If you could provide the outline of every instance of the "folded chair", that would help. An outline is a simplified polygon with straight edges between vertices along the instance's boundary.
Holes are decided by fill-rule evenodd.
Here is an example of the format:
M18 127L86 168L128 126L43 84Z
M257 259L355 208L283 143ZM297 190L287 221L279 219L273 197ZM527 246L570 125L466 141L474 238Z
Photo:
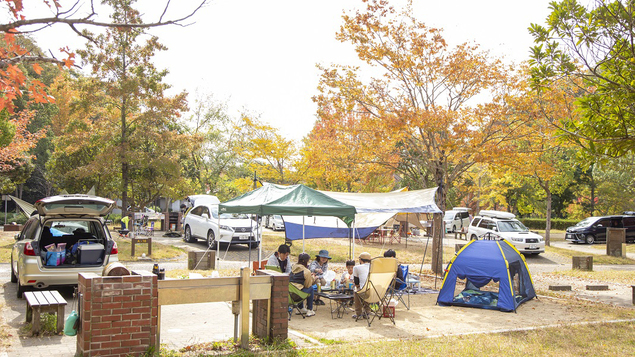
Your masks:
M393 258L379 257L371 260L368 277L366 283L359 291L355 292L364 304L377 304L377 309L371 309L372 318L368 316L368 325L370 327L375 318L381 319L386 308L392 297L392 293L391 284L395 278L398 267L397 259ZM391 313L388 318L395 324L394 317Z
M293 310L297 310L300 315L304 318L306 318L306 316L301 310L299 306L309 297L309 293L304 292L291 283L289 283L288 303L289 307L288 311L289 317L290 322Z
M394 284L391 285L392 294L400 301L404 304L407 309L409 310L410 301L409 298L410 295L408 291L408 285L407 281L402 280L396 277L395 278ZM401 265L397 268L400 269L403 277L407 280L409 268L407 265ZM407 295L407 304L404 299L403 295Z

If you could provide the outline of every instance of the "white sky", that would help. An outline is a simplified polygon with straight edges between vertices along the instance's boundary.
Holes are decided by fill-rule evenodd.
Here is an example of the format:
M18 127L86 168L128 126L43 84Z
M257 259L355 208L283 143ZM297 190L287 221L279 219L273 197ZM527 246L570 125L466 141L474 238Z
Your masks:
M342 11L365 7L361 0L212 0L209 4L198 12L193 19L195 23L187 27L173 26L151 30L169 50L156 56L156 67L168 69L170 73L166 80L176 91L187 90L193 103L194 92L213 94L217 100L228 100L231 115L237 115L242 108L259 115L262 120L279 129L286 137L299 140L309 133L315 120L316 107L310 98L316 94L319 75L316 64L354 64L356 59L352 46L335 41L335 34L341 24ZM542 24L549 13L548 0L444 0L415 0L414 16L429 26L444 28L444 38L451 44L474 42L495 55L517 63L527 59L532 40L527 30L531 22ZM66 28L59 26L39 33L36 38L41 48L54 50L66 44L75 49L82 47L83 42ZM166 0L139 0L136 6L146 15L145 22L154 21ZM172 0L172 11L167 12L172 18L193 8L200 0ZM392 0L395 5L404 3ZM25 2L28 7L33 2Z

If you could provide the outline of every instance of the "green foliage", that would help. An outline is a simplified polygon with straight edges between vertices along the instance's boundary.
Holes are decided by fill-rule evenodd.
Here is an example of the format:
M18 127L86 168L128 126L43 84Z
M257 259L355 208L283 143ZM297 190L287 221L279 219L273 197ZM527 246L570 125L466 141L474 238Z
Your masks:
M544 230L546 226L546 218L518 218L522 223L530 229L535 229ZM573 219L551 219L551 229L560 230L567 230L565 229L574 225L579 222L579 220Z
M534 88L541 89L556 81L564 79L573 84L573 94L578 97L577 108L582 116L578 119L559 118L554 121L572 140L592 154L619 156L635 148L632 130L635 120L635 108L632 104L635 99L635 62L632 45L635 41L635 33L632 29L635 25L635 7L632 1L611 1L595 0L588 9L574 0L564 0L551 3L552 13L547 17L545 26L532 24L529 31L533 36L537 45L532 48L531 71Z

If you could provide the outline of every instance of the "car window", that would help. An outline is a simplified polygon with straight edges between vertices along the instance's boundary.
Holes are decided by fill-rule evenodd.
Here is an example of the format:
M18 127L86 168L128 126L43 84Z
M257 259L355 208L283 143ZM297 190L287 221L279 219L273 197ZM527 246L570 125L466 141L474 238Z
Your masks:
M191 214L201 216L203 208L203 206L198 206L191 210L189 214Z
M480 218L476 218L471 222L471 226L475 227L478 226L481 219Z
M488 229L492 229L493 226L495 226L494 222L490 220L486 219L482 219L478 226L482 228Z
M595 217L589 217L579 222L574 226L577 227L586 227L591 225L598 219Z
M611 219L605 218L598 220L596 224L593 225L596 226L603 225L601 226L606 227L610 226L610 220Z
M231 213L224 213L219 217L222 219L249 219L249 216L245 215L247 214Z
M20 239L34 239L36 231L39 225L37 219L33 218L33 219L28 220L26 225L23 229Z
M502 232L524 232L528 231L528 228L521 223L520 221L514 221L516 220L512 221L499 221L498 223L499 231Z
M610 227L615 228L621 228L623 227L622 223L622 219L620 218L612 218L610 222Z
M635 217L624 217L623 219L623 223L624 227L631 227L635 226Z

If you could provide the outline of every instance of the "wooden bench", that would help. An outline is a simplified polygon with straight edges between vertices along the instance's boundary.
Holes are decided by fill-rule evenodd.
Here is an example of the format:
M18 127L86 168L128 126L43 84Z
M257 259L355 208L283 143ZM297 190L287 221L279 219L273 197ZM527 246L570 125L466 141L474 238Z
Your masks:
M26 322L32 322L32 335L39 334L40 330L40 317L41 313L53 313L57 314L57 321L56 332L59 333L63 330L64 326L65 307L67 304L66 300L60 295L58 291L52 290L54 291L43 291L25 292L24 296L27 301L26 316Z

